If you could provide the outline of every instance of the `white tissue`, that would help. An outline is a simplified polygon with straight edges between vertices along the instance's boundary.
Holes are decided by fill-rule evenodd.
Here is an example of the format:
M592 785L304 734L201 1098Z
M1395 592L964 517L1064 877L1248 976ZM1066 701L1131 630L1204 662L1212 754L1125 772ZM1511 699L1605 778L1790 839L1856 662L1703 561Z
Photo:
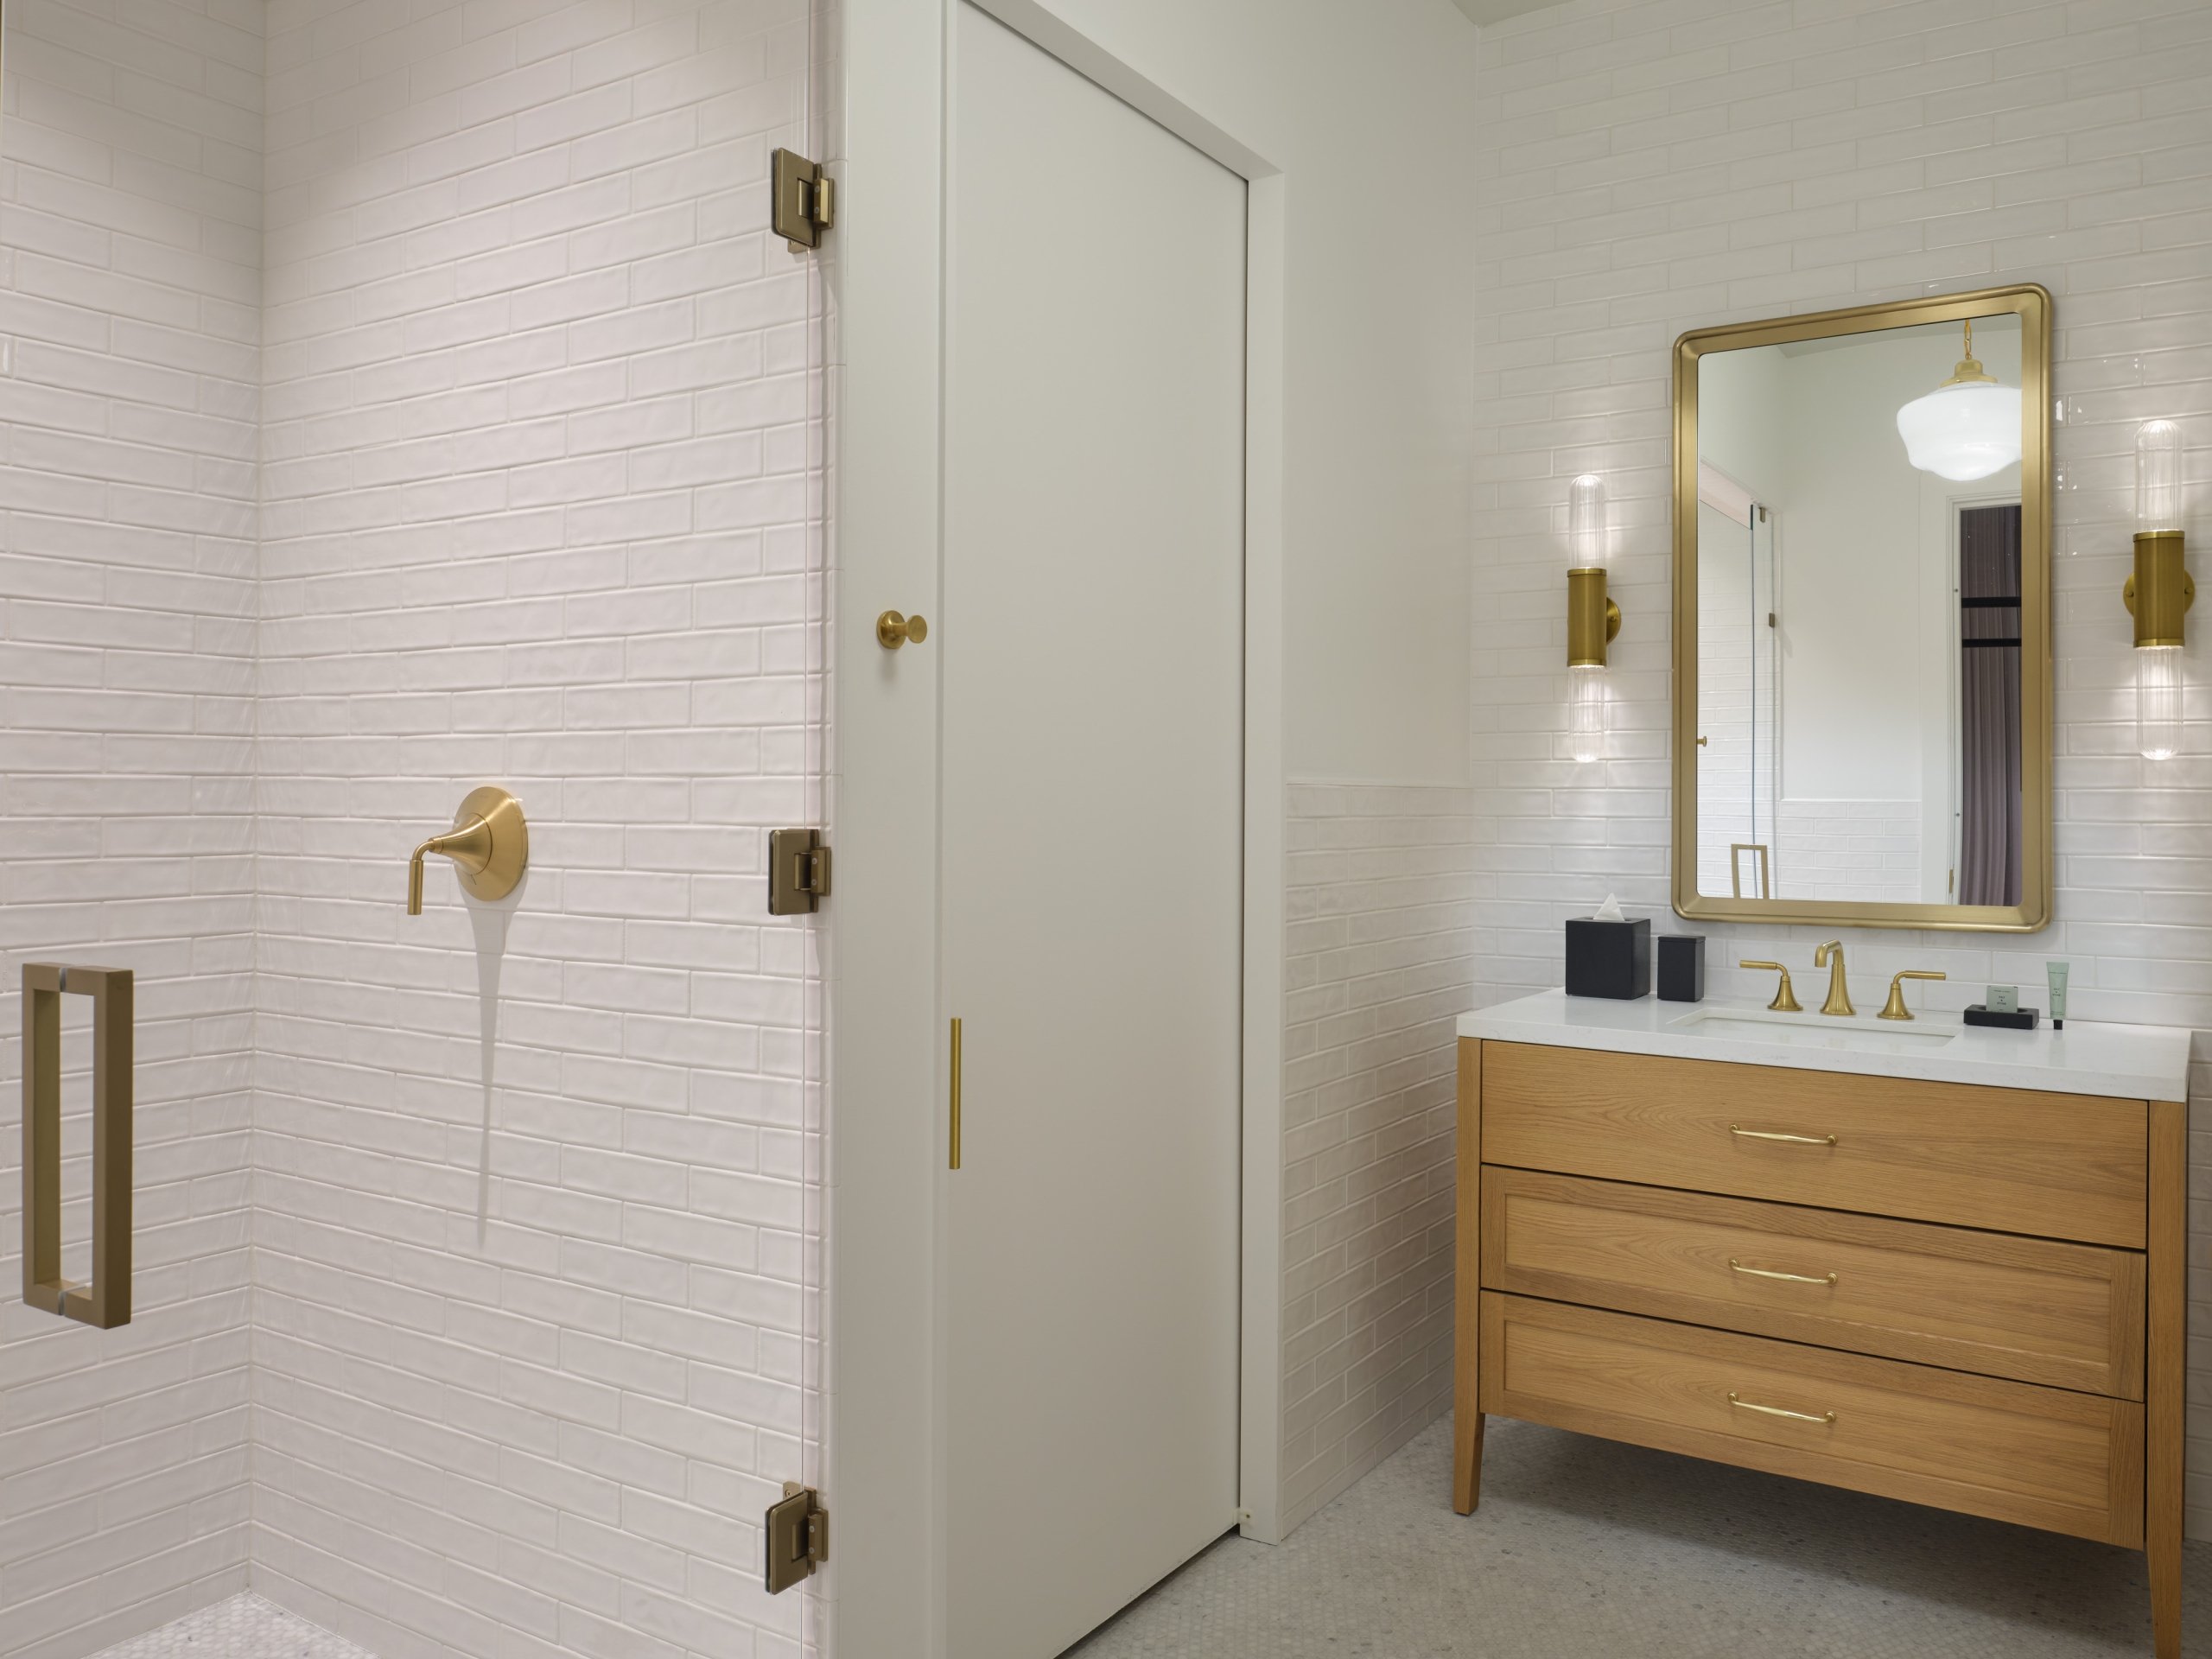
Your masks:
M1618 922L1625 920L1617 896L1609 893L1605 899L1595 913L1593 919L1603 921Z

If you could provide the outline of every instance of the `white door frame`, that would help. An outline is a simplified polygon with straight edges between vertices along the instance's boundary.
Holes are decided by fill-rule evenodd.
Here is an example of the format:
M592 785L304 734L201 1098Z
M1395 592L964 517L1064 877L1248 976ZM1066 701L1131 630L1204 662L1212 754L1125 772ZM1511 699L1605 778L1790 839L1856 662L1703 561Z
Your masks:
M836 249L827 267L833 298L829 398L836 424L833 502L836 893L830 899L830 1017L825 1493L836 1522L835 1553L822 1589L831 1603L830 1652L855 1659L945 1659L940 1502L944 1427L938 1274L945 1078L938 975L939 674L930 645L884 652L873 632L880 611L940 608L946 75L948 43L958 0L842 0L843 126ZM1241 1501L1249 1536L1279 1537L1283 888L1282 595L1284 175L1236 137L1085 37L1036 0L976 0L982 9L1249 181L1248 217Z

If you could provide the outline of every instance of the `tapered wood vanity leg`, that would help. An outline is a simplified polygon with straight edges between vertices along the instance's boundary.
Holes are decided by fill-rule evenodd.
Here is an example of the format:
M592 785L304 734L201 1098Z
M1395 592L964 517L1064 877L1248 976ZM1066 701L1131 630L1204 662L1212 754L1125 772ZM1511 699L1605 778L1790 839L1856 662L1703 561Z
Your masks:
M2181 1659L2182 1564L2186 1312L2187 1108L2181 1103L2150 1102L2149 1106L2148 1175L2145 1538L2157 1659Z
M1463 1037L1459 1042L1457 1147L1456 1166L1454 1452L1453 1502L1458 1514L1471 1514L1478 1504L1484 1421L1478 1405L1478 1339L1479 1332L1481 1230L1479 1226L1481 1042Z

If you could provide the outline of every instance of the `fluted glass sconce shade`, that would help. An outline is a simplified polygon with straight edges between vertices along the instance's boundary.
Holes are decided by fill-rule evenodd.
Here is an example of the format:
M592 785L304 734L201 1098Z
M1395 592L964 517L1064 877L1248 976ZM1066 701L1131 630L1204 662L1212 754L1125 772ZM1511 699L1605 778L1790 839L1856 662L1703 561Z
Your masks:
M1951 378L1933 391L1902 407L1897 414L1897 425L1913 467L1958 482L1983 479L2021 461L2023 426L2021 389L1999 385L1973 355L1971 320L1965 324L1964 353Z
M2139 429L2136 441L2135 529L2138 533L2177 531L2182 530L2181 432L2176 423L2163 419L2148 422Z
M2145 646L2136 650L2137 744L2139 753L2146 760L2161 760L2171 758L2181 747L2183 690L2181 646Z
M1587 763L1603 759L1606 729L1606 702L1605 669L1600 664L1580 664L1569 667L1569 702L1568 742L1571 757L1578 762Z
M1606 491L1603 480L1593 474L1582 474L1572 480L1568 493L1568 545L1571 567L1582 568L1602 566L1606 559L1609 526Z
M2134 620L2138 751L2146 760L2163 760L2180 751L2186 680L2183 663L2186 614L2194 601L2194 583L2186 569L2182 524L2182 447L2180 429L2171 421L2154 420L2139 428L2136 442L2134 565L2122 596Z

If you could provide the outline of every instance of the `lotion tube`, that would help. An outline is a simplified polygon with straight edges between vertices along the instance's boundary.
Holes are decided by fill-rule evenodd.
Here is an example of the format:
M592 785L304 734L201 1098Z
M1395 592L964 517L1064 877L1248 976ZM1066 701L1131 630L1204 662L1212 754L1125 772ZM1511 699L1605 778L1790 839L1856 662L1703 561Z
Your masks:
M2064 962L2054 962L2047 964L2047 974L2050 1008L2053 1029L2063 1029L2066 1010L2069 964Z

